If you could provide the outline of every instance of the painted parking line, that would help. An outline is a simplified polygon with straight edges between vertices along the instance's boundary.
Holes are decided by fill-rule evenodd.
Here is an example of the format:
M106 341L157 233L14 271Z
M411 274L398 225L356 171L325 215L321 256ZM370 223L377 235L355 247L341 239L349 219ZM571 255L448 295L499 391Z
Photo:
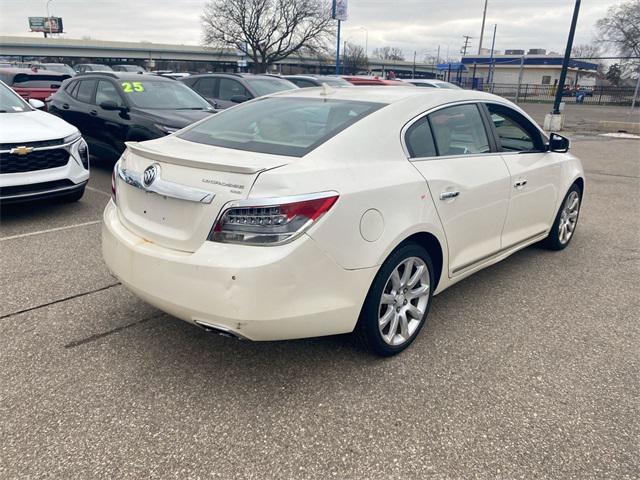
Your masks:
M102 220L94 221L71 225L60 227L37 231L16 235L4 237L0 237L0 242L5 241L28 237L38 235L54 232L94 225L102 223Z
M102 194L110 197L111 195L111 193L105 192L101 190L88 186L85 187L85 188L90 191Z

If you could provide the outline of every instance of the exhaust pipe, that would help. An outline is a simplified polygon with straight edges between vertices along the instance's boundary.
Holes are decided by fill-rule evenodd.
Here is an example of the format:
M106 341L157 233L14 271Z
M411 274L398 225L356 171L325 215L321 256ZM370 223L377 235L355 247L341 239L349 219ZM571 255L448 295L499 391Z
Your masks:
M208 332L215 333L222 336L230 338L234 338L238 340L242 340L246 338L225 327L213 324L199 320L194 320L194 323L204 330Z

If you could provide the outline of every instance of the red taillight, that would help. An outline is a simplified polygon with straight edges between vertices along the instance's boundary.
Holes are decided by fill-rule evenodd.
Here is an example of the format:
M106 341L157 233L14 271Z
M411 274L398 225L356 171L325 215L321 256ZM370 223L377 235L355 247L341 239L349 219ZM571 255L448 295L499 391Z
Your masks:
M257 245L282 244L290 241L305 231L334 205L338 198L334 191L319 194L295 196L278 199L274 199L272 204L269 200L244 201L232 206L225 211L214 227L208 240L226 243L239 243Z

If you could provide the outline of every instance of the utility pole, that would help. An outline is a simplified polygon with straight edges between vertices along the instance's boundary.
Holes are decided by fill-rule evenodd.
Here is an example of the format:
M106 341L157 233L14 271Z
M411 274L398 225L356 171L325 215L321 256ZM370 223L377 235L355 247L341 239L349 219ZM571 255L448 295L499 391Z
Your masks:
M493 83L494 70L495 66L494 54L495 40L496 36L497 24L495 24L494 27L493 37L491 51L490 59L489 72L489 83ZM493 87L492 90L493 92Z
M523 78L524 68L524 62L525 58L523 54L520 63L520 67L518 79L518 85L515 98L516 105L519 101L520 91Z
M465 42L463 48L462 46L461 52L462 56L466 56L468 48L470 47L469 42L470 39L474 37L472 37L467 35L463 35L463 38L465 38Z
M580 8L581 0L576 0L569 35L567 42L560 78L557 87L553 109L553 114L560 114L560 104L562 100L562 95L566 78L567 72L569 66L572 47Z
M413 65L412 78L415 79L416 67L416 51L414 51L413 60Z
M335 74L339 76L340 70L340 32L341 22L342 21L338 20L337 33L337 38L336 55L336 59Z
M478 54L480 56L481 52L483 41L483 37L485 26L486 15L487 9L488 0L485 0L484 10L483 15L482 22L481 33L479 41Z

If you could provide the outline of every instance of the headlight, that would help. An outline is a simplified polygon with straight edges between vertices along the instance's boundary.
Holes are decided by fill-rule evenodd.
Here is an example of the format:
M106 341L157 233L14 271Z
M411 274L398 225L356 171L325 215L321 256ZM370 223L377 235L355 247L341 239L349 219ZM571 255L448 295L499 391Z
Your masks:
M76 131L76 132L68 136L64 137L63 142L65 144L71 143L76 141L82 137L79 131Z
M181 129L178 127L174 127L161 124L154 124L156 128L157 128L161 131L166 134L171 134Z
M88 147L85 141L83 139L78 146L78 154L85 169L89 170L89 152Z

